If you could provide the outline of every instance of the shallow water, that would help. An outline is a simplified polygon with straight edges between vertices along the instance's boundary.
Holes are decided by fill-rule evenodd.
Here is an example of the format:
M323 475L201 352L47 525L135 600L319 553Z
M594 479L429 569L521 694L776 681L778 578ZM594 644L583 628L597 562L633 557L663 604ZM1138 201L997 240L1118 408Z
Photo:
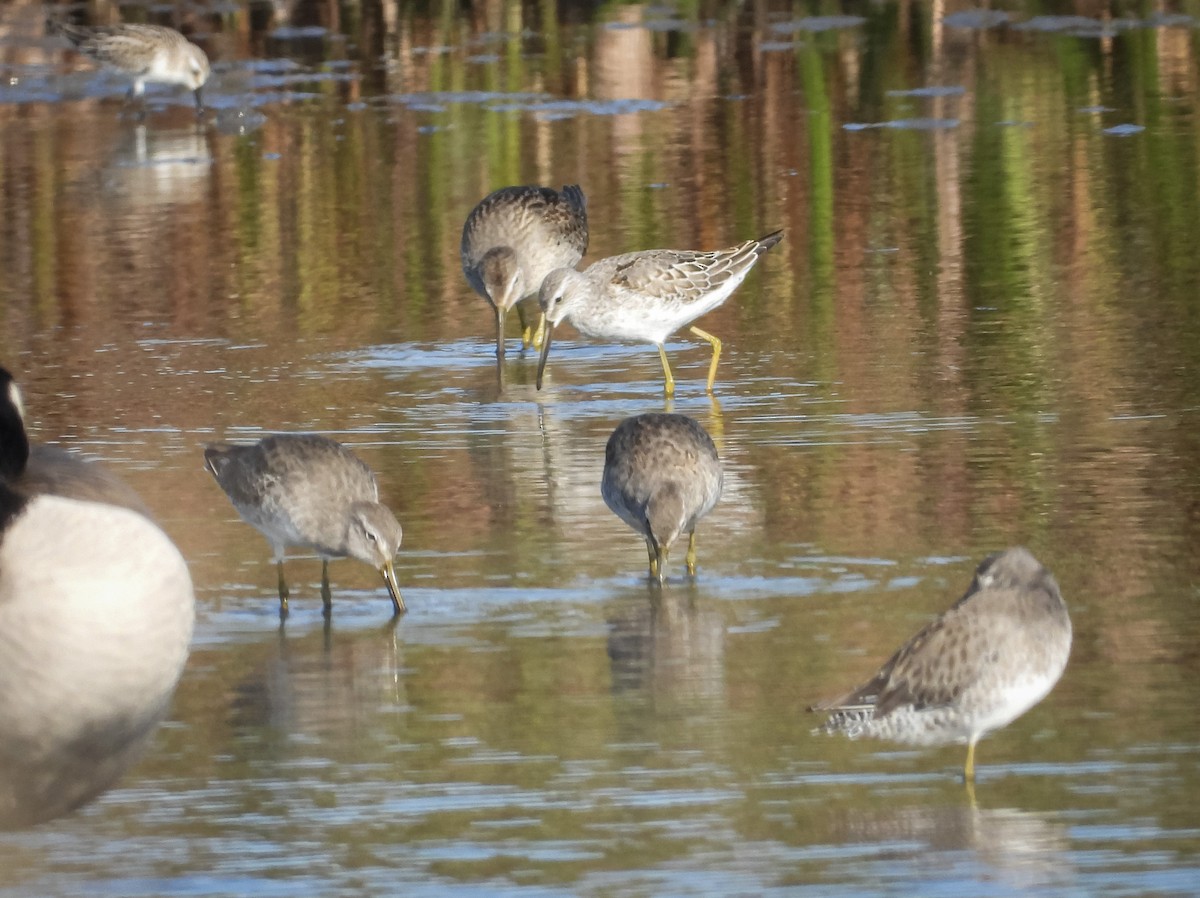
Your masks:
M268 25L242 10L189 22L214 60L210 122L198 129L186 95L155 89L143 124L121 111L122 84L74 59L42 32L38 5L0 7L0 359L22 382L36 437L106 460L138 489L190 561L198 598L196 643L170 719L143 760L110 794L71 818L0 838L0 895L466 894L1187 895L1200 883L1197 546L1200 502L1197 129L1196 21L1125 8L1105 20L1005 5L1012 26L965 5L876 3L808 18L785 6L560 8L305 7ZM461 277L457 246L465 214L492 187L580 182L589 198L591 259L648 246L715 248L785 227L787 237L703 327L725 341L714 399L703 394L709 348L683 336L668 344L679 393L667 404L654 348L595 344L559 329L543 391L534 389L535 355L510 351L499 385L490 312ZM961 594L983 553L1021 541L1054 570L1071 609L1076 637L1068 672L1044 703L980 744L975 797L958 780L963 748L918 749L816 736L806 706L863 680L905 638ZM334 620L322 624L316 559L291 560L292 616L280 627L270 553L202 470L201 442L313 429L350 443L373 467L406 532L397 570L410 612L394 626L378 575L350 561L333 563ZM678 558L661 593L646 584L644 546L602 503L603 441L624 416L667 407L696 417L713 435L727 469L724 499L699 530L699 576L689 581Z

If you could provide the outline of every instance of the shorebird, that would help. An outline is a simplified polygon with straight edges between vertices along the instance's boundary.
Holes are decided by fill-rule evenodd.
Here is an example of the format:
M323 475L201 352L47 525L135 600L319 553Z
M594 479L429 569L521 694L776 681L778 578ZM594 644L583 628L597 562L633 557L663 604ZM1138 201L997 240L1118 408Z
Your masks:
M36 477L26 476L39 448L29 446L19 389L8 372L0 368L0 828L26 826L67 813L107 789L135 761L167 710L187 657L194 619L194 594L186 563L169 538L143 513L124 507L134 493L97 465L74 459L75 465L43 466Z
M313 549L323 561L321 593L326 617L332 612L332 601L328 575L329 559L351 556L379 570L392 600L395 616L406 611L392 563L402 541L402 528L391 511L379 502L377 481L370 467L338 442L320 435L271 435L251 445L209 444L204 450L205 464L242 518L261 532L271 544L277 566L281 616L287 615L289 592L283 572L286 546L300 546Z
M465 222L461 243L461 258L463 270L471 287L493 306L496 318L496 352L499 359L505 356L504 329L507 312L516 305L522 328L522 348L534 345L540 340L541 325L536 336L527 320L525 300L535 297L546 274L557 268L574 268L587 250L588 228L585 197L578 185L567 185L560 191L538 186L514 186L496 190L477 204Z
M128 99L143 97L146 82L184 86L193 91L197 113L203 113L201 89L210 75L210 62L203 49L191 42L175 29L159 25L127 24L80 26L50 18L49 26L72 42L81 52L111 70L132 80Z
M565 267L548 273L541 285L539 300L547 325L537 370L537 388L541 388L554 326L567 319L584 335L601 339L651 342L657 346L664 371L666 395L673 395L675 384L663 345L667 336L722 304L744 279L761 255L782 240L783 231L777 232L718 251L652 250L624 254L597 261L581 272ZM713 348L706 389L712 394L722 344L718 338L692 325L690 332L710 343Z
M965 780L974 781L974 746L984 734L1007 725L1042 700L1059 680L1066 666L1072 642L1072 625L1055 577L1025 548L1016 547L986 557L977 569L970 587L962 598L903 645L869 682L834 700L815 705L810 710L832 712L822 730L843 733L852 738L870 736L921 745L967 742Z
M601 490L605 502L612 511L645 539L649 558L650 576L662 583L669 551L680 535L688 533L687 571L694 576L696 566L695 529L699 520L709 513L721 496L723 473L715 446L705 429L690 417L677 414L650 413L628 418L615 429L607 442Z

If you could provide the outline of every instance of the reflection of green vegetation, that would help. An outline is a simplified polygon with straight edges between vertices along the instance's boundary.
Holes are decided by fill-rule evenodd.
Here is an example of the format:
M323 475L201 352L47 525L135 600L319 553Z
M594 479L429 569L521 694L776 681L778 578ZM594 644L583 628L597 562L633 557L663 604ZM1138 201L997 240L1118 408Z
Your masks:
M627 164L630 173L621 186L625 207L622 223L631 247L655 247L663 245L662 222L658 210L659 191L651 188L656 181L658 175L656 154L651 149L639 154Z
M272 170L263 166L261 147L253 141L243 139L235 145L233 155L234 174L238 184L236 217L238 240L236 246L239 259L235 274L238 285L237 295L243 310L256 298L261 296L261 284L256 276L263 245L264 219L267 207L264 200L263 182L271 180Z
M1033 146L1036 135L1028 127L1000 124L1013 117L1005 107L1006 95L989 82L979 84L972 136L972 166L963 191L965 282L968 322L965 348L973 411L984 419L1007 418L1011 426L995 435L1005 448L997 453L994 446L971 453L975 476L1020 491L1021 538L1027 541L1046 519L1042 513L1049 500L1053 430L1041 416L1055 410L1052 310L1057 297L1048 256L1053 245L1046 227L1042 189L1035 160L1039 154L1062 150L1059 144ZM979 509L979 528L987 533L990 507L986 499Z
M981 85L977 100L972 149L973 165L964 190L964 207L966 272L970 301L982 326L974 330L978 342L969 356L978 363L1025 372L1024 382L1041 381L1044 374L1044 342L1047 338L1043 304L1047 297L1038 285L1046 269L1044 253L1050 248L1039 215L1038 189L1034 179L1030 129L997 124L1006 118L1000 111L1000 98ZM1005 326L987 327L998 313L1006 318ZM1029 398L1035 406L1042 396L1039 391Z

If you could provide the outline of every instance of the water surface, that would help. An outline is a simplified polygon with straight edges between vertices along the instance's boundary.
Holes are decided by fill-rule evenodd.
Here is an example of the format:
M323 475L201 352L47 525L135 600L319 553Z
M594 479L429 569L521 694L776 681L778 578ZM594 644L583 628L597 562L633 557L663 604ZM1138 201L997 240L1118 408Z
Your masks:
M190 562L198 598L196 641L171 717L142 763L100 801L70 818L0 839L0 895L723 895L734 894L1189 895L1200 881L1197 546L1200 463L1196 28L1186 8L1083 10L887 3L797 7L312 6L267 22L253 8L182 20L214 58L211 118L198 128L187 95L155 90L143 123L122 111L122 87L42 34L40 5L11 3L0 13L0 358L22 381L35 436L105 460L138 488ZM783 227L787 237L703 327L725 341L715 399L704 394L708 346L681 336L668 343L679 391L667 404L654 348L591 343L562 328L543 391L534 389L535 356L512 351L497 378L491 310L468 289L457 258L462 221L487 191L510 183L581 184L589 198L592 258L652 246L718 248ZM974 797L959 782L962 748L916 749L814 736L807 706L864 679L902 641L961 594L982 554L1019 541L1054 570L1073 614L1076 644L1065 677L1041 706L980 744ZM410 612L394 626L376 573L350 561L333 564L334 620L321 621L316 559L291 560L292 616L280 626L270 553L202 470L200 443L283 430L323 431L353 446L374 469L406 532L397 570ZM645 548L599 498L604 441L623 416L665 408L695 416L714 436L726 468L725 498L699 530L700 573L693 582L676 563L661 593L645 581Z

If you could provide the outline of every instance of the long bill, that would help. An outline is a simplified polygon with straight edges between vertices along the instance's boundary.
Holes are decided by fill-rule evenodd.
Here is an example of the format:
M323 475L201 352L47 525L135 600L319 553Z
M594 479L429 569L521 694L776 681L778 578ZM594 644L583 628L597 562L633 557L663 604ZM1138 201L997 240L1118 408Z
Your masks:
M496 339L496 357L501 360L505 358L505 325L508 308L498 305L495 308L497 330Z
M394 615L398 615L402 614L407 610L400 592L392 561L390 559L379 569L393 603L394 609Z
M194 89L194 94L197 116L203 115L205 108L203 104L202 97L201 88L198 87Z
M547 362L552 340L552 336L554 325L548 318L546 320L542 346L540 352L536 380L536 387L539 391L542 387L544 371Z

